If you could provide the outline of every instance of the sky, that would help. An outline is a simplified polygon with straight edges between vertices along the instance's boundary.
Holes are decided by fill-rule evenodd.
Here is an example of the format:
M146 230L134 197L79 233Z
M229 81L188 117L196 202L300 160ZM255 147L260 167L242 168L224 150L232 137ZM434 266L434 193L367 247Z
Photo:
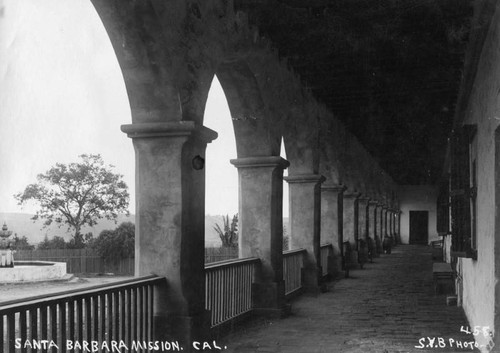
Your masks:
M34 213L36 205L19 206L13 195L23 190L27 185L36 181L36 175L46 171L57 162L68 163L77 161L80 154L100 153L106 164L112 164L115 172L122 174L131 194L129 211L135 214L134 153L132 142L120 129L120 125L132 123L126 90L118 63L104 28L89 0L0 0L0 212L13 212ZM238 207L237 169L229 163L229 159L236 158L236 150L230 115L224 93L216 78L209 93L205 115L205 125L219 132L219 137L207 147L206 162L206 214L236 214ZM283 206L287 214L287 200Z

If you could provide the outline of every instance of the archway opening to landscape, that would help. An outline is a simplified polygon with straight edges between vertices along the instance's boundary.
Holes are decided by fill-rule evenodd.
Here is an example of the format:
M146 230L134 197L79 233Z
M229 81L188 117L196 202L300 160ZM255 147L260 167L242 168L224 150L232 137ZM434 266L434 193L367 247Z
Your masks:
M35 0L22 1L4 0L2 4L2 15L0 19L0 51L5 54L0 57L0 73L2 77L2 86L0 90L0 115L2 119L2 128L0 132L0 161L2 165L0 173L0 200L0 221L8 224L9 228L20 238L26 237L30 245L35 245L58 236L69 244L74 233L65 225L58 227L53 224L48 228L43 228L43 219L34 223L29 219L39 209L38 205L28 203L21 207L13 196L37 181L37 175L45 172L58 163L68 164L81 161L78 155L87 154L100 155L106 166L113 165L112 172L123 175L130 197L128 212L135 214L134 150L131 141L120 130L120 125L130 123L131 117L129 103L121 70L105 29L91 2L83 0L69 2L62 0L52 0L41 3ZM116 222L98 219L96 226L81 228L82 235L92 233L95 239L104 230L113 230L122 222L135 220L120 215ZM73 269L68 263L68 272L115 272L96 267L91 269ZM16 259L21 260L19 251ZM133 260L131 268L133 274Z
M227 235L234 236L234 231L239 233L238 226L238 173L237 168L230 164L230 159L237 158L235 136L230 112L227 100L218 78L214 76L205 107L204 125L218 133L218 138L207 146L206 155L206 162L205 232L206 261L212 261L223 260L230 257L238 257L238 243L236 238L227 239ZM219 251L213 248L224 248Z
M286 181L284 181L283 186L283 250L289 250L290 230L289 202L289 189L288 185ZM284 139L282 137L281 142L280 151L280 155L283 159L287 160L286 152L284 143ZM283 170L283 177L288 176L288 169Z

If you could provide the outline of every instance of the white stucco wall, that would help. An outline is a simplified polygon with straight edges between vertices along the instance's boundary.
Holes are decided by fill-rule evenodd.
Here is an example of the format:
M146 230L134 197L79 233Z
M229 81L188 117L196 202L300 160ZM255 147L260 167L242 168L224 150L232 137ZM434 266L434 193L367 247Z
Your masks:
M401 240L403 244L409 244L409 225L410 211L428 211L428 227L429 241L438 239L436 228L436 203L438 192L437 186L431 185L404 185L399 188L398 193L400 201L401 219L401 228L400 232L401 236Z
M498 277L500 252L496 241L495 224L498 220L495 210L499 201L495 201L496 188L500 187L499 181L495 179L495 169L499 169L500 165L496 165L495 154L500 154L500 151L495 151L495 130L499 127L500 117L500 50L500 14L498 9L493 18L489 33L483 46L479 66L470 97L464 114L465 118L464 123L477 125L477 152L476 156L477 170L477 260L467 259L460 259L460 267L463 280L463 307L471 326L489 327L496 332L498 338L500 332L500 327L495 327L495 322L500 322L500 315L499 311L500 299L498 291ZM480 345L487 345L492 339L479 335L475 338ZM500 340L496 338L496 346L493 351L500 349ZM487 348L482 348L482 352L487 352Z

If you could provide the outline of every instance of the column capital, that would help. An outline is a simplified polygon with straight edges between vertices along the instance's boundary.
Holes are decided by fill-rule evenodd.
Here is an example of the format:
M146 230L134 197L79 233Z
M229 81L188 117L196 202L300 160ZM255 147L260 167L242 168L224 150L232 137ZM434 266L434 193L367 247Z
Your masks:
M199 125L192 121L180 121L178 122L164 122L142 123L137 123L122 125L121 128L122 132L126 133L128 137L133 139L140 138L175 137L183 137L194 136L207 143L217 138L218 133L204 126Z
M348 187L342 184L338 184L336 185L322 185L321 188L322 191L332 191L340 193L343 193L347 188Z
M290 175L286 177L282 178L290 184L307 183L323 183L326 179L323 175L315 174L298 174L294 175Z
M261 157L248 157L235 159L231 159L230 162L232 164L237 168L246 168L267 167L280 167L286 169L290 164L289 162L281 157L277 156L263 156Z
M351 192L353 193L344 194L344 198L354 198L356 199L360 197L361 195L361 193L357 192Z
M368 203L371 199L369 197L365 196L360 196L359 199L359 201L366 202Z

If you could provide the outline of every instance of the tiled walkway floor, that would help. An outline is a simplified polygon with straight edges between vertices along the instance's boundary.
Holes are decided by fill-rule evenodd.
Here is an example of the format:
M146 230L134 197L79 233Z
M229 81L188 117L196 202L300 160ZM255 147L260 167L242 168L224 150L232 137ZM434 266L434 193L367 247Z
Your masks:
M446 305L446 296L434 294L431 252L430 247L411 245L398 245L391 255L384 255L375 259L373 264L367 264L363 270L355 270L351 272L352 278L331 282L329 291L316 297L301 296L292 303L292 315L284 319L268 321L252 321L219 340L222 345L228 346L226 352L295 352L300 353L327 352L345 352L354 353L375 352L379 353L408 352L472 352L471 348L460 349L456 344L450 344L450 339L462 342L473 342L473 336L459 331L468 324L461 308ZM425 337L436 338L434 349L429 346L429 341L425 338L423 349L420 339ZM445 347L438 347L438 337L442 337Z

